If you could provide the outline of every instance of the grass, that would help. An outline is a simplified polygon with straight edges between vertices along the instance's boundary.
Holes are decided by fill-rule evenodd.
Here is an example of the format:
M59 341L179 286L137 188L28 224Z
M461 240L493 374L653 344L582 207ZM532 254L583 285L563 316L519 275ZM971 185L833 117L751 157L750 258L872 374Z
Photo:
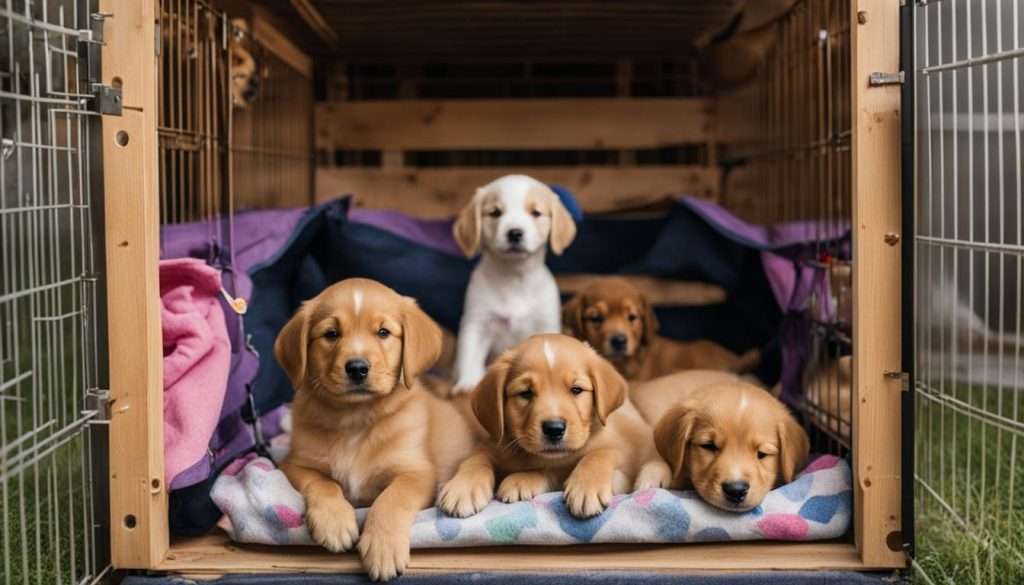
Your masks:
M984 413L999 414L1006 419L1019 422L1024 414L1024 392L1007 388L947 385L944 393L977 410L973 414L919 397L917 411L916 455L918 480L916 489L918 582L948 585L1015 585L1024 583L1024 435L1017 429L990 419Z

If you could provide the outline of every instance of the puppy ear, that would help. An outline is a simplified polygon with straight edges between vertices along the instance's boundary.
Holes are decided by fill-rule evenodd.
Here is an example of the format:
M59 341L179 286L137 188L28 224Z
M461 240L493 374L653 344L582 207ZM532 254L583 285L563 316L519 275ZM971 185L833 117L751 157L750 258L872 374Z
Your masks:
M406 297L403 301L404 305L403 318L401 377L406 388L411 388L416 379L426 370L434 364L440 356L442 344L442 334L438 325L421 309L416 305L415 301Z
M306 301L280 331L274 343L274 354L278 362L288 375L295 390L299 389L304 382L305 377L309 339L309 319L312 303Z
M659 325L652 303L647 299L645 297L644 302L645 310L643 326L643 337L642 342L649 345L654 339L658 329Z
M657 450L670 466L673 478L678 477L682 471L686 452L693 429L695 417L693 410L684 405L677 405L664 414L654 428L654 439Z
M453 234L456 241L465 256L471 258L477 254L480 245L481 231L481 192L479 188L472 198L460 212L453 226Z
M601 423L605 425L609 415L624 404L628 388L626 380L610 363L593 352L591 369L594 385L595 404L598 417Z
M809 440L805 431L787 411L783 420L777 424L777 430L779 442L779 469L783 483L787 484L793 481L798 469L802 468L809 454Z
M471 403L474 414L480 423L488 433L496 445L501 445L504 433L504 390L511 363L507 356L502 355L490 365L484 377L478 384L471 396Z
M583 297L582 293L577 293L564 304L562 308L562 322L563 326L572 332L573 336L580 338L584 338L583 317Z
M555 192L549 189L551 201L551 217L550 244L552 250L554 254L559 255L569 246L574 239L577 231L575 223L572 217Z

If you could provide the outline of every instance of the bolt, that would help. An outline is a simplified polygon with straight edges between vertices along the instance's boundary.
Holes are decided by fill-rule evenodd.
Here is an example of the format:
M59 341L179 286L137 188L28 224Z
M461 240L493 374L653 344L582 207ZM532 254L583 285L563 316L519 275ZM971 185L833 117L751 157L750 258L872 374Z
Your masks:
M900 234L890 232L885 234L884 239L885 243L891 246L895 246L900 240Z
M857 15L857 19L858 23L862 25L867 23L868 19L868 15L867 11L858 11Z

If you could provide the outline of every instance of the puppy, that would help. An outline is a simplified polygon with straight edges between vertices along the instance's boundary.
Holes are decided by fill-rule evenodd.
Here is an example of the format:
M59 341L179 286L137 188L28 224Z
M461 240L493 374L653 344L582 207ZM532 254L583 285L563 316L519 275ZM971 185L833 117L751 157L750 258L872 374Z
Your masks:
M671 471L655 450L651 429L628 400L626 382L608 362L577 340L563 335L536 335L498 357L471 396L472 411L491 438L459 466L458 472L442 489L438 505L451 516L464 517L477 513L493 498L496 476L501 480L496 496L505 503L528 500L542 493L562 489L568 510L576 517L590 517L601 513L611 502L613 495L633 490L667 485Z
M335 284L304 304L282 330L275 343L275 355L296 388L292 414L291 450L281 467L295 488L304 496L307 505L306 520L314 540L331 551L345 551L357 545L365 567L373 580L387 580L403 572L409 560L409 530L417 512L432 505L437 488L473 450L474 438L470 420L462 416L453 404L422 390L416 378L438 358L441 342L440 328L413 302L374 280L350 279ZM356 518L355 507L371 505L360 536Z
M730 374L698 371L677 373L639 385L632 392L648 421L657 420L654 433L657 449L672 469L671 487L682 489L693 487L705 501L724 510L738 512L748 511L759 505L770 490L780 483L790 483L806 461L810 443L805 432L783 404L765 390L733 378L722 377Z
M260 74L256 61L249 50L243 45L242 41L249 32L248 24L244 18L234 18L231 22L234 33L231 38L230 49L230 67L232 104L236 108L245 108L258 97L260 88Z
M587 342L615 365L619 372L629 380L647 380L681 370L700 368L745 372L756 366L760 360L760 353L756 348L738 356L716 343L706 340L683 342L668 339L657 335L658 323L653 308L641 292L626 279L618 277L608 277L594 280L563 306L563 326L573 335Z
M522 175L510 175L498 179L478 190L471 201L460 213L453 227L454 237L468 258L480 251L482 258L470 277L457 343L454 393L471 391L483 376L489 359L536 333L560 333L560 299L556 282L544 263L547 243L555 254L561 254L575 237L576 227L569 213L552 190L538 180Z

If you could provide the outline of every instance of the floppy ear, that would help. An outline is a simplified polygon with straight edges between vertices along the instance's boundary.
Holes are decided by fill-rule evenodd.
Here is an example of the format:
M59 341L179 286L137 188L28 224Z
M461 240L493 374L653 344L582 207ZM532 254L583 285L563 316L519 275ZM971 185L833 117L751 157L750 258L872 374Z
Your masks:
M577 231L575 223L572 217L555 192L549 189L551 201L551 218L550 245L554 254L559 255L569 246L574 239Z
M583 297L582 293L577 293L564 304L562 308L562 322L563 326L571 330L574 336L582 338L584 333L583 322Z
M780 473L784 484L792 482L798 469L802 468L809 454L809 440L807 434L791 415L786 413L785 418L777 424L777 430L779 441L779 459Z
M440 355L442 346L442 334L438 325L417 305L413 299L406 297L404 301L401 377L406 388L411 388L416 379L436 362Z
M645 307L643 337L642 342L649 345L654 339L658 329L659 325L652 303L648 299L644 298L643 302Z
M600 421L604 426L609 415L625 403L627 389L627 382L619 372L606 360L594 353L591 359L592 363L591 369L594 382L594 390L596 410Z
M478 384L471 396L471 403L474 414L480 423L488 433L495 444L500 445L504 434L504 390L510 366L510 359L503 354L491 364L484 377Z
M305 377L308 347L309 315L312 306L311 302L305 302L280 331L274 343L274 354L278 362L288 375L296 391L302 386Z
M673 478L678 477L682 471L686 452L693 429L695 418L693 410L684 405L677 405L664 414L654 428L654 439L657 450L670 466Z
M465 256L471 258L477 254L480 245L481 229L481 191L478 189L472 198L460 212L453 226L453 234L456 241Z

